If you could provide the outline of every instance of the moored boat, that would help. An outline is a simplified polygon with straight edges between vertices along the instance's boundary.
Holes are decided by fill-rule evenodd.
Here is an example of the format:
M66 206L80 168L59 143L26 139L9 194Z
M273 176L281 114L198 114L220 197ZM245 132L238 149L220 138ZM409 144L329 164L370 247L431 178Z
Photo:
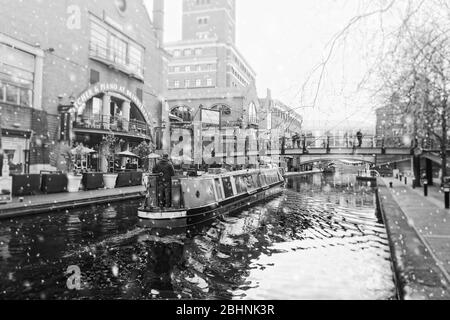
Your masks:
M161 208L158 202L157 175L149 175L147 184L147 195L143 206L138 209L138 216L148 226L156 228L180 228L199 224L243 208L277 195L282 192L285 180L279 169L254 169L240 171L217 173L210 173L195 177L176 177L172 179L172 194L168 208Z

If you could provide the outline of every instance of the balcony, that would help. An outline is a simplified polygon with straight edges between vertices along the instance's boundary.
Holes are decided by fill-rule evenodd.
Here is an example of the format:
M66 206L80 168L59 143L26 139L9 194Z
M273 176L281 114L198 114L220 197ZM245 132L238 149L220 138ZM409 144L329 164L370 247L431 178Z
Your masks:
M126 135L130 135L145 138L151 138L152 134L151 128L145 122L133 119L129 120L129 121L121 117L110 116L96 115L85 115L80 118L74 123L74 128L77 129L99 131L112 131L118 133L122 133Z

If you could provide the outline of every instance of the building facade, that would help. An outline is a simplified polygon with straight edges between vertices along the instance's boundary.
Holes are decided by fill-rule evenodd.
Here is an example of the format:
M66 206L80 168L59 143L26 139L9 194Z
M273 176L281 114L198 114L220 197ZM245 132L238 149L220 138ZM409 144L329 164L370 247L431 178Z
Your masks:
M71 145L82 144L98 152L81 165L105 172L110 164L106 163L104 140L105 136L113 135L117 140L117 151L127 149L143 141L153 142L154 128L160 125L164 73L162 41L163 0L154 0L154 19L159 25L154 25L143 3L139 1L122 0L112 1L106 0L92 1L84 0L50 1L31 0L27 1L2 1L1 20L9 22L0 25L0 102L2 110L3 147L13 163L21 164L33 171L59 167L58 148L60 141L69 141Z
M184 130L185 134L190 130L192 134L200 132L194 128L194 123L201 123L201 110L205 109L220 112L220 122L219 127L224 130L242 130L247 129L256 131L259 126L259 116L260 106L256 88L256 74L235 45L236 23L236 6L234 0L183 0L183 33L182 40L172 43L168 43L164 46L171 56L168 64L167 87L165 96L167 103L167 121L171 123L172 133L172 145L178 155L177 141L181 138L180 130ZM193 146L190 150L184 150L190 154L196 153L195 149L208 147ZM196 163L201 162L201 156L194 157ZM229 134L227 139L234 139L233 134ZM199 137L194 137L193 141L198 141ZM222 162L219 158L215 162ZM228 144L224 142L220 146Z

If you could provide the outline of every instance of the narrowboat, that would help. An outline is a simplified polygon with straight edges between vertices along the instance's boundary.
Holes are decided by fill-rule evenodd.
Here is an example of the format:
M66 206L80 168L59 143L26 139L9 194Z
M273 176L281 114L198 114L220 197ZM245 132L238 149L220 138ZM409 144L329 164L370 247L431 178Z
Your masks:
M172 179L171 197L169 207L161 208L158 196L157 175L149 175L146 183L147 193L145 201L142 207L138 209L138 218L148 226L154 228L181 228L200 224L251 205L278 195L283 191L285 181L279 169L254 169L230 172L212 172L194 177L177 177Z

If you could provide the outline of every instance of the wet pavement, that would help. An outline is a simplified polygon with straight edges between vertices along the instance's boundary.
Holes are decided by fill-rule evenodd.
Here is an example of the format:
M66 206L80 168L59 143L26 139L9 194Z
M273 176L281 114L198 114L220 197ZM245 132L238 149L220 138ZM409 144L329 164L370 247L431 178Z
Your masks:
M289 179L285 193L277 198L193 229L175 230L150 230L142 227L137 217L139 202L133 201L4 221L0 222L0 299L394 299L396 293L391 267L389 247L385 229L376 216L375 191L366 185L358 186L353 175L339 175L333 176L316 175ZM79 268L81 274L79 290L70 290L72 282L67 285L68 278L74 279L65 272L70 266Z
M393 260L397 274L398 283L404 299L443 299L448 300L450 296L450 225L449 210L444 208L443 194L437 186L429 186L428 197L424 197L422 188L411 189L412 187L392 178L385 178L380 181L379 191L381 203L381 208L384 212L386 224L393 248ZM393 187L388 187L391 182Z

